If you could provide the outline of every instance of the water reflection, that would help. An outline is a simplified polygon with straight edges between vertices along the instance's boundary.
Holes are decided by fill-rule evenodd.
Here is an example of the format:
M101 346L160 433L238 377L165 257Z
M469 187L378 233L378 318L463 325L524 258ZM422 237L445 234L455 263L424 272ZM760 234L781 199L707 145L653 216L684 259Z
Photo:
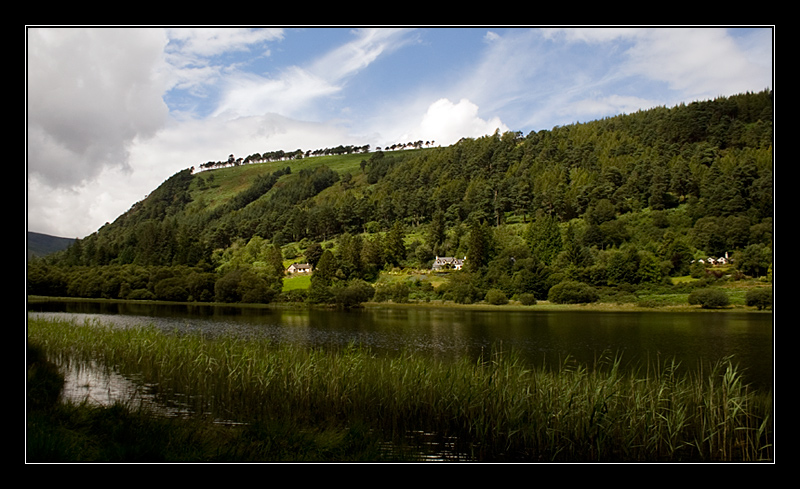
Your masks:
M627 365L637 369L645 362L665 361L674 358L688 368L695 368L699 362L711 363L732 355L748 381L762 387L771 387L773 382L773 355L772 316L768 314L733 313L677 313L641 312L537 311L535 307L524 311L482 311L451 308L388 307L343 311L199 305L157 305L141 303L44 302L29 304L29 311L50 316L98 319L125 327L136 327L151 324L166 331L195 332L211 337L220 334L267 338L273 341L310 346L337 347L355 343L385 354L408 350L447 359L466 355L475 358L491 351L493 347L517 351L524 360L534 365L556 366L568 357L578 362L591 365L604 353L620 354Z

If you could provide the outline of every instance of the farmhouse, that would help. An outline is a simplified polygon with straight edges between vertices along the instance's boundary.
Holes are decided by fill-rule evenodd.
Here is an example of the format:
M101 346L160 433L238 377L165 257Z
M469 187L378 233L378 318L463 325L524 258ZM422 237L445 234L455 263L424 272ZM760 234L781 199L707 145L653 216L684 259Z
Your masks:
M436 256L432 266L432 270L436 271L445 270L459 270L463 267L463 263L466 259L466 255L463 259L459 259L454 257L442 257Z
M288 267L286 271L289 274L310 274L312 271L312 265L307 263L302 264L294 263Z

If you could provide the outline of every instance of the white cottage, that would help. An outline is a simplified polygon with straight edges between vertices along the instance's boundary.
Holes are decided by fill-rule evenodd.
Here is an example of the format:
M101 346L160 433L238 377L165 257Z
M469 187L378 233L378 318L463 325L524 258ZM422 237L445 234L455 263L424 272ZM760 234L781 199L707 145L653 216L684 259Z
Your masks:
M304 264L294 263L288 267L287 272L289 274L310 274L312 271L312 265L307 263Z
M466 259L466 255L463 259L459 259L454 257L442 257L436 256L432 266L432 270L436 271L445 270L452 270L450 269L459 270L462 268L463 264Z

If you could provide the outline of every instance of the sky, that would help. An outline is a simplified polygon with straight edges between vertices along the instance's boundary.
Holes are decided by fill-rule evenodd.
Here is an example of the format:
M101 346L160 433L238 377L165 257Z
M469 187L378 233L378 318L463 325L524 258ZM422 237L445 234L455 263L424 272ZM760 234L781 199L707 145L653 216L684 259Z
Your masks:
M508 131L526 133L653 108L773 88L775 27L602 27L580 28L540 27L246 27L26 27L26 230L70 238L82 238L111 222L176 172L202 163L272 151L312 150L343 145L380 147L420 140L446 146L461 139Z

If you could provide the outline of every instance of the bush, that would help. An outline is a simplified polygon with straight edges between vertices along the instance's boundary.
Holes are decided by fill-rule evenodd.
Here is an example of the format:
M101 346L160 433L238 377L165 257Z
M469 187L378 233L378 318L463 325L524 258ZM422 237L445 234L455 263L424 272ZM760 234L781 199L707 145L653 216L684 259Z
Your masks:
M392 284L386 284L375 287L374 292L374 300L377 302L383 302L391 300L396 303L405 303L409 301L410 288L405 282L397 282Z
M565 281L553 286L548 293L548 301L559 304L566 304L587 303L596 302L599 298L598 294L594 288L584 283L572 281Z
M458 304L471 304L479 300L480 296L478 289L468 283L460 283L450 287L448 292L445 297L452 300Z
M750 290L746 293L745 300L745 304L748 306L754 306L759 310L772 308L772 288L758 288L756 289Z
M157 298L153 293L146 289L134 289L123 298L130 300L154 300Z
M161 280L155 285L154 290L156 298L160 300L169 301L183 302L187 300L189 293L185 286L183 279L176 277Z
M490 289L486 294L485 299L487 303L494 305L503 305L509 303L508 299L506 295L502 290L498 289Z
M334 302L345 307L351 307L361 303L371 300L375 294L375 289L368 283L359 279L355 279L348 283L331 287Z
M696 290L690 293L688 300L690 305L699 305L705 309L726 307L730 304L730 300L727 294L720 289L708 288Z
M537 302L534 294L530 293L523 293L518 295L518 299L521 304L524 305L535 305Z

